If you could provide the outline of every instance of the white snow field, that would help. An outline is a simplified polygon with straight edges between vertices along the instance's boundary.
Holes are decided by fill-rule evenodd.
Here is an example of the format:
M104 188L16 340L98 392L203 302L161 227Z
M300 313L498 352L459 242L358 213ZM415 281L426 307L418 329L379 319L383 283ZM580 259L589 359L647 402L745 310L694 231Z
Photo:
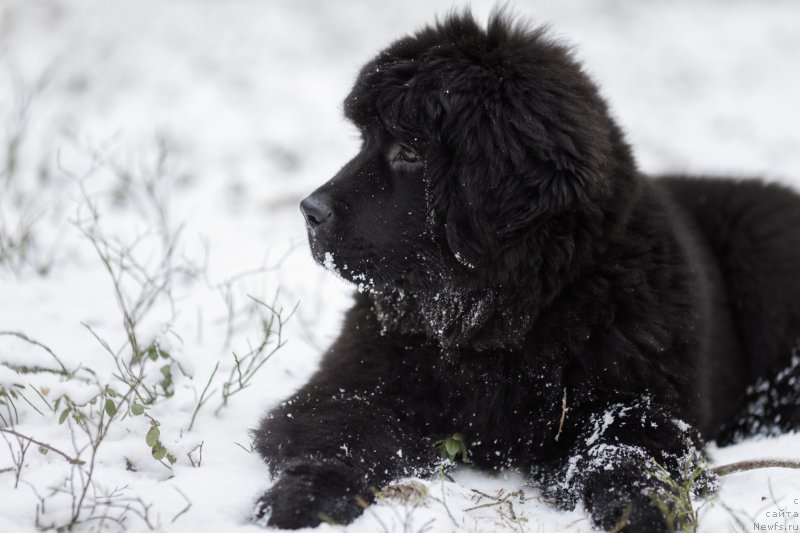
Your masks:
M355 154L356 132L341 116L341 103L361 64L394 39L460 4L446 0L364 1L244 0L0 0L0 429L0 533L45 529L220 532L259 531L249 518L256 497L271 484L264 465L250 447L249 431L266 410L307 380L336 331L353 290L311 260L297 203ZM800 1L522 1L510 6L567 39L602 87L646 170L760 176L800 185ZM450 478L409 481L347 527L323 524L318 531L380 532L523 531L535 532L592 531L584 511L563 512L546 505L518 473L485 474L462 466ZM700 509L700 531L800 530L800 474L795 470L764 469L726 476L719 493ZM715 464L764 457L800 457L800 434L750 440L710 454ZM492 4L475 0L474 13L485 19Z

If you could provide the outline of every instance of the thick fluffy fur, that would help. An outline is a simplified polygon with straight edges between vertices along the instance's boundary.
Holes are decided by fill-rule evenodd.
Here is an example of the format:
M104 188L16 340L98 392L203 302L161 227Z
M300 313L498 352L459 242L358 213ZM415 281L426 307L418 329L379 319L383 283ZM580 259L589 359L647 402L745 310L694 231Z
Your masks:
M439 460L434 441L462 432L473 464L486 468L515 467L527 473L557 504L568 508L581 500L598 526L609 529L627 515L629 531L662 531L666 526L649 493L663 488L649 473L655 460L678 476L702 456L702 438L730 441L754 431L796 429L800 424L798 363L791 358L800 327L800 198L785 188L752 181L644 177L638 170L630 150L595 86L565 48L544 34L495 15L484 30L468 14L455 15L392 44L362 69L344 111L365 135L361 153L303 203L313 255L361 288L340 334L309 383L266 416L254 437L277 483L260 500L259 510L275 526L293 528L318 524L322 515L346 523L361 513L357 497L372 500L372 490L399 477L432 471Z

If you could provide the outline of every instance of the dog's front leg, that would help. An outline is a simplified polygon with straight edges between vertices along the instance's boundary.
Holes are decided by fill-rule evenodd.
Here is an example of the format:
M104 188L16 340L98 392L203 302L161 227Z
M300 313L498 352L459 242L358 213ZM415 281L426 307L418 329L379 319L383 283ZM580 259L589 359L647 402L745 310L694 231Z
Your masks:
M581 500L597 526L606 530L651 533L664 532L681 527L680 521L688 519L679 506L688 502L669 485L668 477L683 487L688 475L699 486L709 486L711 475L700 472L703 460L702 443L696 431L648 396L636 398L614 398L574 422L581 429L574 438L568 455L560 465L545 476L545 486L566 507Z
M267 515L269 525L285 528L313 527L325 519L346 524L362 513L364 504L374 499L374 490L397 478L430 472L437 460L434 446L424 432L424 425L412 402L414 381L406 370L402 383L395 378L386 362L392 360L392 354L383 354L382 362L371 366L368 355L358 361L341 361L324 369L296 394L267 415L255 433L256 448L268 464L275 483L259 500L257 515Z

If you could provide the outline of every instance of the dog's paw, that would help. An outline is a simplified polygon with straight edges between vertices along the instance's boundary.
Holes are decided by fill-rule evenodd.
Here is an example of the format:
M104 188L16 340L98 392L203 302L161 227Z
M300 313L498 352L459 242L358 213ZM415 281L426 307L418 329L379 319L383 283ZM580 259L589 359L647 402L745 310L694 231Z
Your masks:
M316 526L324 521L339 524L350 523L362 513L365 505L374 499L364 480L356 471L339 464L299 464L286 469L273 486L258 499L255 510L255 519L260 523L283 529L296 529Z
M584 479L584 503L595 525L604 531L623 531L627 533L667 533L670 529L661 510L656 506L652 495L657 494L660 484L646 475L632 463L615 464L615 469L590 472Z
M596 526L606 531L623 531L627 533L666 533L668 529L663 514L652 502L648 497L636 495L629 498L621 498L617 495L607 493L596 497L590 510L592 520Z

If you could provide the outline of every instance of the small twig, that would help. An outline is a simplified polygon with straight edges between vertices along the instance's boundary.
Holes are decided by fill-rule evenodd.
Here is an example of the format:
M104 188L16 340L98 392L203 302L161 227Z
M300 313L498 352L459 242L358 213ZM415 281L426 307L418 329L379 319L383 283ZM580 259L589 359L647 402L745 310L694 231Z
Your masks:
M196 417L199 411L209 398L206 395L219 366L219 362L217 362L210 376L208 381L201 394L197 404L195 408L189 425L187 430L191 431L195 422Z
M48 373L59 375L64 375L62 371L56 369L44 367L37 366L33 366L17 365L3 361L0 361L0 365L10 369L20 374L25 374Z
M0 336L14 336L24 341L41 348L47 352L56 362L60 366L62 375L69 375L68 371L59 358L49 347L40 342L35 340L20 332L12 331L0 331Z
M501 496L498 495L497 497L489 495L475 489L470 489L481 496L492 500L494 501L490 502L465 509L464 508L464 512L468 512L479 509L484 508L498 506L506 502L507 502L508 498L515 493L506 493L505 495Z
M222 384L222 400L215 412L216 415L226 406L231 397L249 387L251 380L269 359L286 344L283 329L287 321L297 309L297 304L285 318L283 314L283 309L275 309L275 303L270 305L248 294L249 298L257 304L269 310L269 317L262 317L262 337L257 347L251 347L248 353L240 357L234 352L233 354L235 365L231 370L226 381ZM276 292L275 301L279 298ZM271 350L266 349L272 344Z
M757 459L740 461L712 468L711 472L719 476L723 476L745 471L767 468L781 468L800 469L800 460L773 458Z
M451 520L456 527L459 527L460 525L456 520L450 510L446 502L446 499L444 485L444 477L446 474L443 468L440 470L441 474L441 500L435 497L431 496L431 499L438 502L442 504L448 515Z
M493 496L476 489L470 489L473 493L477 494L482 497L483 497L500 502L504 501L507 496L506 496L502 498L498 496Z
M0 428L0 432L9 434L25 440L54 452L66 459L70 464L81 465L85 463L85 462L77 458L73 458L64 452L46 443L34 439L28 436L11 429L5 428Z
M555 437L556 442L558 442L562 431L565 420L567 409L567 389L565 386L562 401L562 407L560 419L557 433Z
M242 449L246 452L251 454L253 453L255 449L254 444L251 443L249 448L237 442L234 442L234 444Z
M494 502L490 502L483 504L464 509L463 512L468 512L484 508L499 506L503 503L505 502L503 501L492 501Z
M196 468L202 466L202 454L204 441L197 446L186 454L189 460L191 465ZM198 453L198 459L196 462L192 455L196 450Z
M17 489L18 488L22 473L25 462L25 458L28 450L32 442L33 441L29 440L23 445L21 438L18 438L19 452L16 456L16 466L15 481L14 488Z
M16 391L17 395L21 398L33 409L39 414L43 416L44 416L44 413L40 410L23 394L21 389Z
M175 523L177 519L181 517L184 514L189 511L192 506L192 502L181 490L176 487L174 487L177 492L183 497L187 505L172 518L171 523Z

